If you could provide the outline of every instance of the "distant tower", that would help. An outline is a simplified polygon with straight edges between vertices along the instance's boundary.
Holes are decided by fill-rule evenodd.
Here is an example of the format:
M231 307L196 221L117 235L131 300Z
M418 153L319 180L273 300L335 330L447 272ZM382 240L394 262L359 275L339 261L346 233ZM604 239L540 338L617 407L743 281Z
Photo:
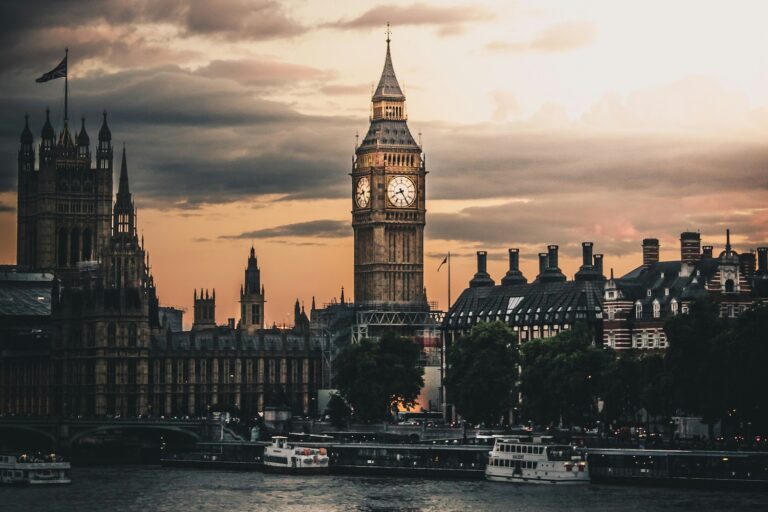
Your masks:
M215 288L212 294L209 294L209 291L201 288L199 298L195 289L194 298L194 317L192 330L198 330L216 327L215 314Z
M387 303L397 306L420 307L427 306L423 288L423 235L426 211L425 194L425 164L421 148L414 139L407 125L406 99L395 75L390 50L390 39L388 34L385 62L380 81L373 95L369 130L356 150L352 170L352 223L354 234L354 290L355 304L359 306Z
M244 283L241 287L240 298L241 309L240 328L251 334L259 330L264 328L264 311L265 295L264 288L260 281L260 270L258 266L253 245L250 250L247 267L245 273Z

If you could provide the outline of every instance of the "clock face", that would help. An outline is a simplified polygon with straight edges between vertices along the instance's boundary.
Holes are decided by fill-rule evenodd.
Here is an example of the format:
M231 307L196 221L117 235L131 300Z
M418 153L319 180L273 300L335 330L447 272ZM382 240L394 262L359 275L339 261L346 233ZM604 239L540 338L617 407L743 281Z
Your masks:
M414 183L408 177L402 176L395 176L389 181L387 194L390 202L393 206L400 207L406 207L412 205L416 197L416 191Z
M363 208L367 207L370 202L370 183L368 177L361 177L357 182L355 193L355 201L358 207Z

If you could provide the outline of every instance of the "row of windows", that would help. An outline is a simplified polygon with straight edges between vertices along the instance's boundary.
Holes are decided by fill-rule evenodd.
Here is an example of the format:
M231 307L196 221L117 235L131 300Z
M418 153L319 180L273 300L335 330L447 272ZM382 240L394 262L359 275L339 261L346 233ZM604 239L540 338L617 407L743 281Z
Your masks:
M490 462L492 466L501 467L518 467L524 469L537 469L537 461L517 461L506 459L497 459L493 458Z
M497 446L497 451L516 453L539 454L543 454L544 450L543 446L520 445L512 444L502 444Z

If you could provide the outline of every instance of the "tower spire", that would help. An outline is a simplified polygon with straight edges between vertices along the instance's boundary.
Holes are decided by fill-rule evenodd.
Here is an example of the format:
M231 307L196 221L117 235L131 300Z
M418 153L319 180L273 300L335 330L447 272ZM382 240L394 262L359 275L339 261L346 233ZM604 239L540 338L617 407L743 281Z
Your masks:
M127 163L125 143L123 145L122 153L121 170L120 174L118 194L129 194L129 183L127 171Z
M398 101L406 100L396 76L392 62L390 47L390 37L389 22L387 25L387 48L384 67L377 87L373 96L374 101L384 99Z

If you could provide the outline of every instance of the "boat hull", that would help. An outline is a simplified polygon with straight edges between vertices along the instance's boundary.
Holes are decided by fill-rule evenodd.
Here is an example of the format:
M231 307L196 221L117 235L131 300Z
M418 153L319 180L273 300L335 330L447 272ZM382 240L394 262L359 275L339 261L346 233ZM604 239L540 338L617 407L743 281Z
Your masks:
M330 472L328 466L320 467L293 467L270 465L265 464L263 467L264 473L299 475L326 475Z
M528 477L516 476L494 475L486 474L486 479L490 481L510 483L523 484L559 485L585 485L590 483L589 479L582 478L576 479L554 479L543 477Z

